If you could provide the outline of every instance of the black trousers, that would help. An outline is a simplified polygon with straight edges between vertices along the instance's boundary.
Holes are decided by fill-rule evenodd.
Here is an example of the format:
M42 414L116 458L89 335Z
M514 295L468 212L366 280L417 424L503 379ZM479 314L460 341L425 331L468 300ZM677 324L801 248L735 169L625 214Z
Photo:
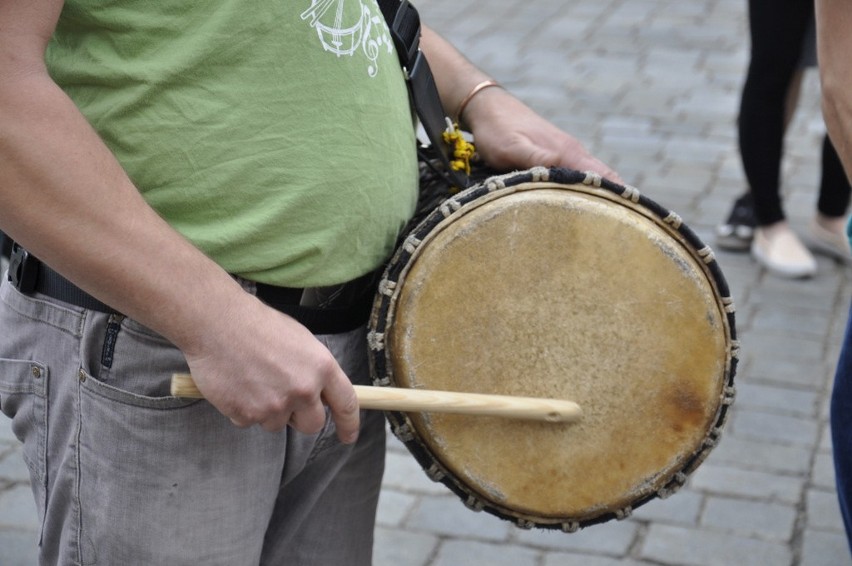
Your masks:
M812 0L749 0L749 19L751 39L751 57L743 90L738 124L739 142L744 171L753 195L758 224L766 225L785 219L780 193L780 174L785 132L784 119L787 96L795 74L800 65L807 35L814 18L814 5ZM822 214L834 217L844 216L850 201L850 186L838 156L829 138L825 136L822 149L822 170L817 207Z

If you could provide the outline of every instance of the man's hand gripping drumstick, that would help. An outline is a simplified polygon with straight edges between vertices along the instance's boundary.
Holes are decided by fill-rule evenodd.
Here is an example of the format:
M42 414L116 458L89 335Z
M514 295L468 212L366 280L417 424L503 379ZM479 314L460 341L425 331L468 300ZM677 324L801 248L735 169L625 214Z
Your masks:
M538 398L411 389L387 387L355 386L354 387L361 408L405 412L434 412L503 417L528 420L536 420L557 423L578 421L582 414L580 407L572 401ZM203 394L198 390L190 374L175 374L172 380L171 392L175 397L203 398Z

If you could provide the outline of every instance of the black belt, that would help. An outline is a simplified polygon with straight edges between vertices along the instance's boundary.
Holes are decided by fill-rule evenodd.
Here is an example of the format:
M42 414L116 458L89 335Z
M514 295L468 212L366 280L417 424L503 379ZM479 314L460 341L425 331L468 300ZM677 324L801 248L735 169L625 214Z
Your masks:
M12 241L0 231L0 257L7 259L10 257L11 253Z
M354 280L337 286L317 288L288 288L256 283L256 296L267 305L295 319L315 334L336 334L351 331L366 324L371 313L379 272L373 272Z
M292 317L309 329L313 334L336 334L351 331L365 324L370 316L378 273L374 272L349 282L336 286L320 288L289 288L256 283L256 296L271 307ZM80 307L101 312L119 314L116 310L90 295L29 253L19 245L13 244L8 273L8 279L14 287L24 294L38 293Z
M88 309L110 313L117 313L117 311L96 299L47 266L20 246L13 242L10 257L8 271L8 279L14 287L24 294L40 293L61 301Z

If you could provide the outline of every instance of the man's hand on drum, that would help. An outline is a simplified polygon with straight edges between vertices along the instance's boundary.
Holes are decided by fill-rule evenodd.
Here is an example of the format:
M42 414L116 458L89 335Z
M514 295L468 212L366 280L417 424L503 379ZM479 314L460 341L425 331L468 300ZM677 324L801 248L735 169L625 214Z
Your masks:
M592 171L614 182L623 183L619 175L611 168L588 152L581 142L543 118L503 88L487 88L477 93L465 107L463 119L472 132L477 150L488 165L499 170L526 169L535 166L558 166L583 171Z
M577 139L553 125L503 88L493 87L476 89L490 78L469 61L449 42L429 27L423 26L421 48L429 61L441 99L447 112L473 134L478 152L488 165L498 170L528 169L537 166L559 166L581 171L592 171L614 182L624 183L615 171L589 153Z

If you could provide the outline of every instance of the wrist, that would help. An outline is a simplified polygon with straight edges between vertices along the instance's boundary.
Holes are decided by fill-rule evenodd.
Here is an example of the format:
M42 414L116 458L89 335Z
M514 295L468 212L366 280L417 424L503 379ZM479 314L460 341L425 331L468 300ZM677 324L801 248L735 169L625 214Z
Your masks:
M245 328L245 316L262 316L255 311L263 305L250 293L245 291L237 280L223 272L197 280L191 297L185 296L177 309L173 310L168 328L164 335L189 357L199 356L222 347L220 343L227 334L235 329Z
M486 89L495 88L503 89L502 85L495 80L491 79L487 79L480 82L473 86L461 100L458 105L453 117L457 123L461 123L465 121L464 117L465 112L473 101Z

